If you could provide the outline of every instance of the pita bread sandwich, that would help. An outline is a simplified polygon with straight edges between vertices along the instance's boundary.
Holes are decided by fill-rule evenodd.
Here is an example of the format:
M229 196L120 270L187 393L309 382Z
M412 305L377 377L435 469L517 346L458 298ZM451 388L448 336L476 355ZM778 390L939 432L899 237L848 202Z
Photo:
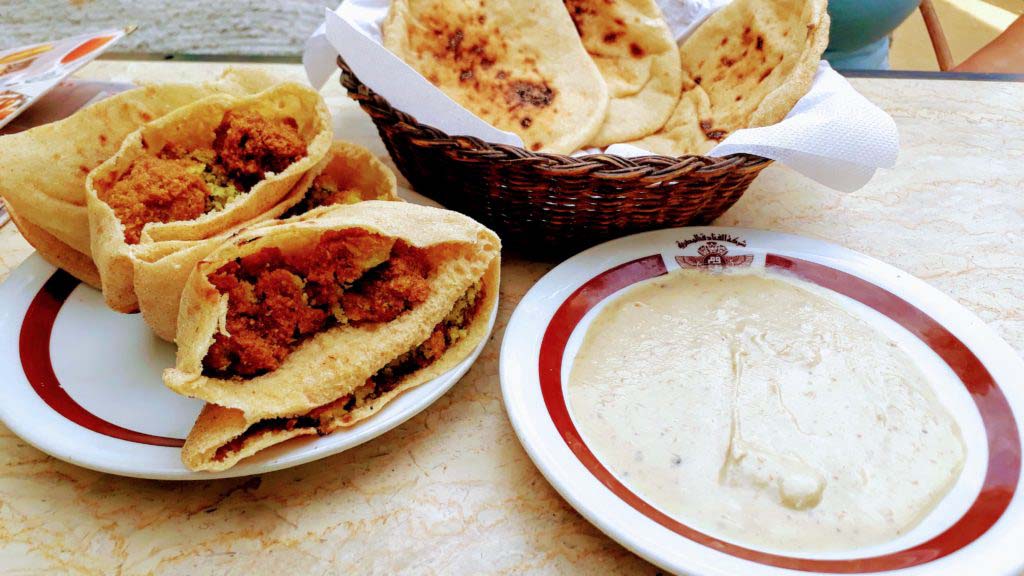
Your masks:
M481 0L470 2L463 0L393 0L381 30L384 45L459 104L497 128L518 134L529 150L570 153L589 143L603 123L608 104L608 88L584 47L561 0Z
M351 205L319 208L285 222L260 224L235 236L196 266L185 287L178 322L176 367L164 371L164 383L176 392L208 401L182 451L183 462L193 470L223 470L266 447L298 436L326 434L371 416L400 393L440 375L465 358L485 337L497 297L501 242L494 233L464 215L446 210L398 202L369 201Z
M680 101L668 121L657 133L630 143L644 149L666 155L705 154L735 130L772 125L781 121L809 90L829 36L829 20L826 0L735 0L712 15L696 29L680 48L683 76Z
M26 238L48 261L63 268L70 261L75 262L66 270L85 282L98 286L98 274L91 262L85 183L86 176L95 167L115 154L126 136L141 126L174 110L214 94L246 95L263 90L277 82L273 77L253 69L228 69L220 80L201 84L158 84L125 91L86 107L65 119L15 134L0 137L0 194L17 215L16 223Z
M370 200L398 200L396 178L393 172L368 150L353 143L336 141L320 166L308 172L285 199L253 221L248 222L226 233L204 240L176 240L140 244L132 253L134 290L145 322L160 337L171 342L175 338L180 297L186 281L194 266L240 229L262 221L299 216L321 206L348 204Z
M138 303L134 290L132 255L138 245L156 242L201 240L211 238L262 215L280 202L326 155L333 139L329 112L318 93L297 83L281 83L252 96L214 95L171 112L126 137L118 153L91 172L85 180L90 232L91 252L100 276L105 300L112 309L124 312L137 311Z
M565 4L585 48L597 66L608 86L610 101L607 113L599 132L590 139L589 145L599 147L640 138L656 131L667 121L680 96L681 76L679 49L655 0L565 0Z

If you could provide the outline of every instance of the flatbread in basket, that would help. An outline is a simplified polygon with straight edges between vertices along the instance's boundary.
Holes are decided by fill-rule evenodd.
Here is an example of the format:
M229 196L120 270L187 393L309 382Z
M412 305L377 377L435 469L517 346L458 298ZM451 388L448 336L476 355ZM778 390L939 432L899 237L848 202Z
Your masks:
M657 133L629 143L640 148L666 155L705 154L735 130L773 125L780 122L810 89L822 54L828 43L830 22L827 10L827 0L735 0L710 16L680 47L683 75L680 101L672 115Z
M639 138L654 132L666 122L679 99L682 78L678 46L655 0L566 0L565 4L586 50L597 66L608 86L610 100L607 113L599 132L590 139L589 146L602 147Z
M319 93L296 83L281 83L257 94L240 98L227 95L214 95L170 113L126 137L118 153L91 172L85 180L90 229L91 252L99 271L105 300L112 309L129 313L139 308L133 282L134 270L131 255L138 245L155 242L201 240L210 238L260 216L279 203L326 156L332 140L330 115Z
M401 392L438 376L465 358L486 334L498 289L500 242L495 234L466 216L446 210L397 202L368 201L352 205L320 208L287 222L262 224L240 233L200 263L191 274L183 294L178 325L176 366L164 372L164 383L176 392L208 401L181 453L184 463L195 470L223 470L263 448L297 436L325 434L371 416Z
M602 126L609 101L607 85L584 48L561 0L393 0L381 30L384 45L461 105L497 128L519 134L528 150L569 153L587 144Z

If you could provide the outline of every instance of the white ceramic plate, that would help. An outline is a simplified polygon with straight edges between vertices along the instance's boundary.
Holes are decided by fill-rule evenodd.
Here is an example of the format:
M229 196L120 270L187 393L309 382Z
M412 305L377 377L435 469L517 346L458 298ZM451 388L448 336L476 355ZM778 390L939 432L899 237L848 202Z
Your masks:
M376 415L352 427L319 438L295 439L267 450L221 473L192 472L181 464L179 448L204 403L176 395L162 384L161 371L174 364L174 347L151 334L139 315L123 315L107 309L100 293L56 269L35 253L0 285L0 420L18 436L49 455L84 467L113 474L154 479L197 480L258 474L301 464L346 450L388 431L423 410L453 386L479 356L487 338L466 359L444 375L398 396Z
M1021 433L1024 410L1024 361L976 316L922 281L872 258L831 244L791 235L733 228L703 227L664 230L636 235L603 244L565 261L540 280L521 301L507 327L501 353L501 383L507 411L519 438L536 465L563 497L591 522L634 552L672 572L700 575L761 575L823 573L895 573L906 575L1019 574L1024 564L1024 503L1018 489L1021 469ZM744 547L688 526L686 518L669 516L633 492L602 464L600 452L590 449L574 424L565 397L565 382L586 327L610 295L634 283L680 267L755 266L781 268L838 293L850 309L903 343L932 383L940 401L958 421L967 447L966 463L957 484L920 525L892 542L847 552L795 555Z

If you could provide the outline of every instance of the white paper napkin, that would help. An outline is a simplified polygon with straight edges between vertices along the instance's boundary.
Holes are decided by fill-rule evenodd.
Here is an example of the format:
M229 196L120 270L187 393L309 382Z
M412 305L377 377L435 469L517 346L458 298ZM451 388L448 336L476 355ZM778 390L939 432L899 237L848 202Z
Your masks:
M680 44L709 16L720 8L728 4L732 0L656 0L666 21L676 40Z
M814 180L840 191L853 191L867 183L878 168L894 166L898 154L899 142L897 127L891 117L861 95L824 61L819 66L811 89L796 105L783 121L768 127L738 130L730 135L709 153L712 157L746 152L776 160ZM381 45L381 26L391 0L346 0L336 11L325 10L326 21L307 42L303 59L311 84L321 88L336 67L335 60L339 53L362 82L389 101L393 106L414 116L419 121L453 135L472 135L489 142L522 146L521 138L512 133L498 130L461 106ZM680 43L711 14L730 0L658 0L667 22ZM608 153L630 156L650 155L649 151L625 144L614 144L605 149Z

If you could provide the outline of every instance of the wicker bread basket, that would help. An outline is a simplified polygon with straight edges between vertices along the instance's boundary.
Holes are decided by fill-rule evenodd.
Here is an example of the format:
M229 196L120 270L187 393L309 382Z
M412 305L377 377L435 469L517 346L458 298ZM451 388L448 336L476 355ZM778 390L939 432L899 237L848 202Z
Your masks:
M388 101L365 86L340 57L341 84L371 117L395 164L416 191L449 208L467 214L495 230L506 245L536 256L557 256L627 234L658 228L709 223L731 207L770 160L752 155L738 154L720 158L701 156L650 156L631 158L603 154L578 157L533 152L514 146L491 144L473 137L451 136L435 128L417 122L415 118L392 107Z

